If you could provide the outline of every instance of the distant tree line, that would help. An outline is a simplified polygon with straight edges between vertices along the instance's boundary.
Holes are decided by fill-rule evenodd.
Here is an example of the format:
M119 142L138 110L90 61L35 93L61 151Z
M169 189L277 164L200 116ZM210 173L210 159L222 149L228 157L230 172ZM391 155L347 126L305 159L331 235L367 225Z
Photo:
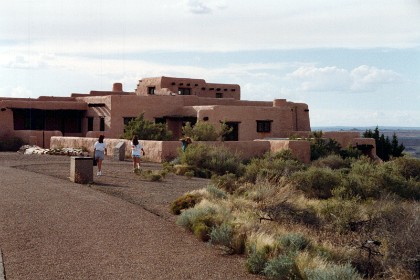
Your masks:
M383 133L381 135L377 126L373 131L369 129L364 132L363 135L364 138L371 138L375 139L376 147L376 153L382 160L387 161L392 157L401 157L403 152L405 148L403 144L399 144L397 136L394 131L391 141L388 136L385 137Z

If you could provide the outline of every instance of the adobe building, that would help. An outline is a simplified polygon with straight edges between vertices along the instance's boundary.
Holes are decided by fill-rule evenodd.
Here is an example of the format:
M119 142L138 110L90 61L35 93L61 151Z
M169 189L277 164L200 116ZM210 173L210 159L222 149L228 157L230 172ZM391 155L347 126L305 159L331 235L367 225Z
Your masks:
M102 133L108 138L118 138L123 134L124 126L127 122L143 113L146 119L156 122L166 123L168 127L173 133L174 140L180 138L182 126L187 122L206 121L218 127L220 122L225 122L233 128L233 132L226 137L225 141L240 141L269 138L280 138L287 137L294 133L310 131L309 111L307 104L289 102L284 99L277 99L272 102L240 100L240 85L207 83L201 79L160 77L158 78L147 78L140 80L134 92L125 92L119 83L114 84L112 91L92 91L87 94L74 93L69 97L40 97L36 99L14 98L0 98L0 137L18 136L28 142L34 142L40 146L48 146L48 140L45 135L54 135L86 137Z
M241 100L240 86L235 84L224 84L208 83L202 79L179 78L169 77L157 77L140 79L134 92L125 92L121 83L115 83L110 91L91 91L87 93L74 93L69 97L48 97L42 96L36 99L20 98L0 98L0 138L16 136L22 138L25 142L43 147L50 147L50 140L52 136L76 137L89 137L94 138L103 133L106 138L118 139L124 133L124 125L143 112L146 119L160 123L166 123L168 128L173 134L173 141L181 137L182 127L187 122L194 124L199 121L206 121L218 127L222 121L233 128L233 132L225 137L224 141L251 141L261 139L271 139L286 138L292 135L297 136L307 136L311 131L308 105L303 103L296 103L281 99L276 99L272 102L262 101L251 101Z

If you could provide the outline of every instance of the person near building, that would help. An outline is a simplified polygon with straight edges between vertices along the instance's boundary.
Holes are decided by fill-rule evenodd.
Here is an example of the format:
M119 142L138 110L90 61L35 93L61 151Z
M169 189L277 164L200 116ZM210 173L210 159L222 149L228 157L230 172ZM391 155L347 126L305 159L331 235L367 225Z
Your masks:
M98 171L97 174L99 176L103 175L102 174L102 163L104 159L105 155L107 155L107 150L106 145L104 141L104 135L100 135L97 141L95 142L94 147L94 157L97 162Z
M140 161L141 155L145 156L145 152L139 141L137 135L133 136L131 144L131 151L133 162L133 172L140 168Z

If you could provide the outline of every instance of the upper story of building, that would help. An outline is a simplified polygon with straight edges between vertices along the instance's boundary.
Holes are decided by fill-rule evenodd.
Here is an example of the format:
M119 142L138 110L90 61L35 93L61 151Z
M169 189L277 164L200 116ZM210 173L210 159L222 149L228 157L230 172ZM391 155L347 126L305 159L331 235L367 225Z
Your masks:
M154 95L195 95L199 97L216 98L229 98L237 100L240 100L240 86L236 84L207 83L204 79L178 78L161 76L163 77L147 78L140 79L134 94L141 96Z

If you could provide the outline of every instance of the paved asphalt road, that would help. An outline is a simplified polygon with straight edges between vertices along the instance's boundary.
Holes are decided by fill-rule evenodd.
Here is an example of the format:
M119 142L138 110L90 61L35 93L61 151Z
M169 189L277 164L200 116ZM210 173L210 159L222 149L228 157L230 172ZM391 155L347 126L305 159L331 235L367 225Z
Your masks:
M220 251L197 240L191 235L173 223L125 201L93 189L85 185L75 184L67 180L14 168L0 160L0 246L6 280L21 279L260 279L246 272L243 258L221 255Z

